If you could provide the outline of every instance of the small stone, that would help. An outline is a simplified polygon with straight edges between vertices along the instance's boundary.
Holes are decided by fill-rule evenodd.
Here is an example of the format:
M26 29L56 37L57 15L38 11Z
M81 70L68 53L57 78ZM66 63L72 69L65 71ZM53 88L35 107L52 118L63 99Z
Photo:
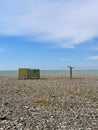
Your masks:
M0 130L5 130L2 128L0 128Z
M31 130L28 128L24 128L24 130Z
M19 119L22 121L25 119L22 117Z
M29 109L29 107L27 106L24 107L27 109Z
M5 101L4 105L8 105L10 103L6 102Z
M79 130L84 130L84 128L79 128Z
M0 116L0 120L6 120L7 119L5 115L4 116Z

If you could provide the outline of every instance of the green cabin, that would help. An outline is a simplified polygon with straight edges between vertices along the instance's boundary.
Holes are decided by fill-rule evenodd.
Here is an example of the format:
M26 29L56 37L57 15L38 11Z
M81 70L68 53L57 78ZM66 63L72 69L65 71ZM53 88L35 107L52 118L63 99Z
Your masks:
M38 69L29 69L29 76L30 80L32 78L38 78L36 79L40 78L40 70Z

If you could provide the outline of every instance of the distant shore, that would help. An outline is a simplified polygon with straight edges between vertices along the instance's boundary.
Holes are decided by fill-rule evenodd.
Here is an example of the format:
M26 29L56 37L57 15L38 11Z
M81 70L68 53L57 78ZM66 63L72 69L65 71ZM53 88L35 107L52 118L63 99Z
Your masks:
M62 76L69 76L70 73L69 70L40 70L40 75L43 76L59 76L57 77ZM98 76L98 70L77 70L73 69L73 76L80 76L78 77L83 76ZM0 71L0 76L18 76L18 70L7 70L9 71L5 70L4 71Z
M52 129L60 130L64 130L73 129L77 130L82 129L86 129L88 128L93 130L97 130L98 128L98 77L96 76L79 76L74 76L72 80L67 76L60 76L62 77L54 76L42 76L41 79L36 80L31 79L25 80L19 80L18 81L17 76L0 76L0 129L8 129L12 130L16 129L31 130L41 130L39 129L48 130L54 130Z

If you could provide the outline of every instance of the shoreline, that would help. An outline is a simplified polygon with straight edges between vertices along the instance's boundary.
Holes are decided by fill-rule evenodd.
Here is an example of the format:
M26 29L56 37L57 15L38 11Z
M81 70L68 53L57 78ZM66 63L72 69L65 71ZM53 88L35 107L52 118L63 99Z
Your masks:
M0 75L1 80L3 78L15 79L18 80L35 80L48 79L66 79L64 80L69 79L70 80L77 79L98 79L98 76L96 75L82 75L76 76L72 76L72 79L70 79L70 76L68 75L64 75L66 76L62 75L48 75L40 76L40 78L36 79L38 78L34 78L28 79L22 78L18 79L18 75L16 76L15 74L14 76L10 75L11 76L7 75L1 75L3 76Z
M59 77L60 76L65 76L66 77L67 76L68 77L70 73L69 70L40 70L40 75L43 76L54 76L52 77L57 76ZM75 77L79 76L77 77L86 76L98 76L98 70L73 70L73 76L77 76ZM18 76L18 70L13 70L15 71L11 70L7 71L6 70L4 71L0 71L0 76Z

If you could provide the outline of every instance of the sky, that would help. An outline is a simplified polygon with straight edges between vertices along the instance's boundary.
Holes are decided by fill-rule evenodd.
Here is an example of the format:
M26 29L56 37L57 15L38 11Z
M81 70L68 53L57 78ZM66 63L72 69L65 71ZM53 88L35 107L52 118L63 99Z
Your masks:
M76 70L77 69L98 69L98 0L0 0L0 70L16 70L19 68L38 68L43 70L50 69L66 69L70 66L74 66Z

